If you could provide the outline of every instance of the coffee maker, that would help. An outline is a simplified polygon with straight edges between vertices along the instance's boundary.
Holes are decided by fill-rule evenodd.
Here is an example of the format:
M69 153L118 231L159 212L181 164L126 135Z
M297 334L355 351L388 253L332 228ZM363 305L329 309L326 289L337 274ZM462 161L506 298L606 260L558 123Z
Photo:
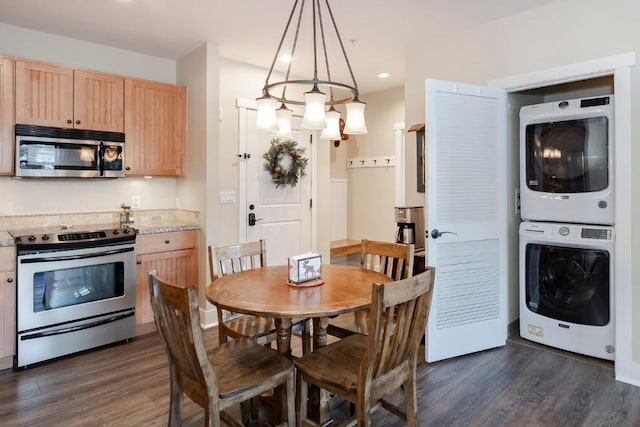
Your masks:
M395 207L396 235L396 242L409 244L414 243L416 252L425 248L424 226L424 214L423 207Z

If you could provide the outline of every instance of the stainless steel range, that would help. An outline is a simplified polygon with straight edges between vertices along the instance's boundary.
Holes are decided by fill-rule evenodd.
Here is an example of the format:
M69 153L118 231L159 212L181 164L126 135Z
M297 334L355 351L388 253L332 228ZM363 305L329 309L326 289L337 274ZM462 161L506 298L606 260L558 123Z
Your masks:
M129 339L135 336L135 247L136 231L132 228L97 228L83 230L67 229L51 229L33 230L24 234L14 233L17 252L17 345L16 368L110 343Z

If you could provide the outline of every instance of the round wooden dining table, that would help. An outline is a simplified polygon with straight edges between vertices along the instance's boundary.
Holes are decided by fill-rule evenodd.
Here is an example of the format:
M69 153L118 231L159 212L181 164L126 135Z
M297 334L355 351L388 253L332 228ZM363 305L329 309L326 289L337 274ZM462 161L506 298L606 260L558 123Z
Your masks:
M206 299L220 308L235 312L274 318L277 331L277 347L280 354L290 355L291 318L313 318L313 348L318 348L327 344L327 329L329 317L368 308L371 302L372 282L386 283L392 280L384 274L358 267L334 264L323 264L321 275L323 284L311 287L289 284L288 279L289 267L285 265L258 268L224 276L216 280L206 288ZM310 408L321 421L328 415L328 408L320 408L323 402L316 402L316 409L311 401Z
M391 281L389 277L381 273L358 267L325 263L322 267L321 280L325 282L319 286L306 287L304 282L299 286L288 283L288 266L284 265L258 268L220 277L206 288L206 299L220 308L234 312L275 318L278 331L277 350L283 354L289 354L291 318L314 318L314 348L326 345L326 318L333 316L368 308L371 302L371 286L373 282L385 283Z

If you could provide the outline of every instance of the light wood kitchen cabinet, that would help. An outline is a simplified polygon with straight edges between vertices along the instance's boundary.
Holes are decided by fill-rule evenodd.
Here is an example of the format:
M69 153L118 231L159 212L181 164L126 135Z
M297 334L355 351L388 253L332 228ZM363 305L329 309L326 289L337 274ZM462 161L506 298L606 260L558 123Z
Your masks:
M16 123L58 127L120 132L124 131L124 77L105 73L74 69L46 63L15 60L15 88L16 108L15 115Z
M13 158L15 141L14 138L14 91L14 62L12 58L0 56L0 175L11 175L13 170Z
M153 322L153 314L151 309L147 275L150 270L157 270L159 277L172 283L183 286L198 285L198 265L199 241L198 230L184 231L137 235L136 247L136 324L143 324Z
M127 175L138 176L185 176L186 148L186 87L137 79L125 79L125 132L126 136L125 153L125 170Z
M124 78L120 76L84 70L74 70L74 127L83 129L124 132Z
M0 247L0 370L13 366L13 356L15 352L16 326L15 327L16 285L15 262L16 256L14 247Z

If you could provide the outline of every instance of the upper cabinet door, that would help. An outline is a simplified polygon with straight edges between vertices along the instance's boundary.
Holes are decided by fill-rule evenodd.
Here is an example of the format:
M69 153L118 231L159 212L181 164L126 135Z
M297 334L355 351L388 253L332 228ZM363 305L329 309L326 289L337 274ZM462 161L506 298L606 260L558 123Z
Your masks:
M15 78L16 84L16 123L61 127L73 127L73 69L41 63L17 60L16 65L16 74Z
M0 57L0 175L11 175L13 167L14 139L13 127L14 123L14 91L13 87L14 77L14 63L13 59L5 57Z
M127 175L185 176L186 142L186 87L143 80L125 79L125 132L126 136L125 153L125 169Z
M77 128L119 132L124 132L124 78L119 76L96 72L77 70L74 73L74 121L73 126Z
M104 73L80 70L43 63L16 60L16 123L25 124L94 130L124 132L124 77Z

